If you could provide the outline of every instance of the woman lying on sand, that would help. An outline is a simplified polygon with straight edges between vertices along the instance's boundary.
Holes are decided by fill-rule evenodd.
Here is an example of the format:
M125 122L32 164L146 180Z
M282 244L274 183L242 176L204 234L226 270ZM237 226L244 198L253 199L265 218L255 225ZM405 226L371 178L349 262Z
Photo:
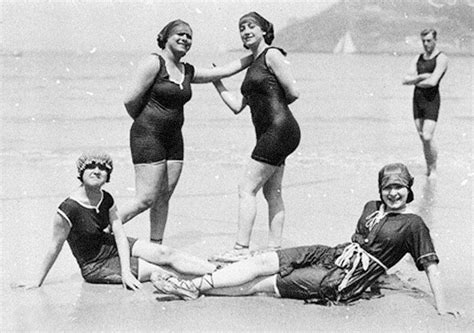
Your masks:
M450 314L458 317L459 312L451 310L445 304L438 266L439 261L428 229L421 217L411 212L407 205L414 197L412 190L413 179L406 166L400 163L385 165L379 172L378 182L381 201L370 201L365 205L351 242L332 247L321 245L304 246L267 252L228 266L222 269L191 280L183 280L171 274L158 272L151 275L151 280L155 288L161 293L175 295L185 300L194 299L202 294L235 296L262 293L274 294L283 298L303 299L323 303L348 303L361 298L364 292L383 274L402 259L406 253L410 253L418 269L426 272L433 295L437 311L441 315Z
M121 284L135 291L141 287L140 281L148 281L152 272L167 272L159 266L164 266L180 273L198 276L215 271L215 266L208 262L185 254L164 246L141 240L126 237L121 221L118 216L117 207L111 194L103 190L102 186L109 181L113 168L113 162L109 155L101 152L81 155L77 161L78 178L82 183L72 194L61 203L54 217L53 224L53 237L47 253L37 277L32 283L18 283L17 287L33 288L41 286L59 254L65 241L69 243L71 250L79 265L83 278L90 283ZM113 234L103 231L111 226Z

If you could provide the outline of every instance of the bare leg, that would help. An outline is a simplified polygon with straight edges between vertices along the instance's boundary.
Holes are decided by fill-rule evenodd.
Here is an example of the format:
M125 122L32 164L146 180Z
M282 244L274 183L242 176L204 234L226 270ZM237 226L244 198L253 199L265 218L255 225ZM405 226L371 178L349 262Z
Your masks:
M155 201L162 187L162 184L167 177L166 172L166 163L164 162L153 164L139 164L135 165L136 191L135 197L131 200L123 205L120 210L120 218L124 224L134 217L151 207Z
M437 162L437 156L438 154L436 146L434 142L434 132L436 128L436 122L429 119L425 119L423 125L422 138L424 153L427 164L427 176L434 177L436 176Z
M214 271L216 267L207 261L167 247L167 246L155 244L141 240L137 240L132 249L132 255L140 258L154 264L166 266L169 266L176 271L182 274L194 275L195 276L200 276Z
M280 166L273 174L263 186L263 192L268 204L269 224L269 231L268 248L279 248L281 245L283 228L285 217L285 212L284 203L282 197L282 180L284 172L284 166Z
M138 278L140 282L145 282L150 281L151 274L155 272L158 272L161 276L165 276L169 274L174 274L174 271L170 269L169 270L167 266L160 266L149 262L140 258L139 259L139 267Z
M239 186L239 207L238 224L237 243L242 245L249 246L252 231L255 220L257 208L256 207L256 194L267 180L272 176L278 167L263 163L251 160L245 172L243 180Z
M169 211L169 201L174 191L180 177L183 165L183 161L169 161L165 164L167 165L166 179L163 180L161 190L150 210L150 236L151 240L160 243L162 242Z
M419 135L422 142L425 159L427 166L427 170L426 175L434 177L436 176L437 160L437 150L433 139L434 133L436 126L436 122L429 119L425 119L419 118L415 120L415 124Z
M273 251L258 255L242 261L235 263L215 272L210 275L193 279L192 282L203 294L212 289L218 289L241 286L248 283L254 282L241 290L254 290L253 292L258 292L253 289L248 287L256 284L254 280L276 274L279 270L279 261L277 253Z
M271 275L269 276L259 277L251 281L239 286L233 287L211 289L204 292L203 293L207 295L234 296L244 296L253 295L257 293L275 294L275 283L276 275Z

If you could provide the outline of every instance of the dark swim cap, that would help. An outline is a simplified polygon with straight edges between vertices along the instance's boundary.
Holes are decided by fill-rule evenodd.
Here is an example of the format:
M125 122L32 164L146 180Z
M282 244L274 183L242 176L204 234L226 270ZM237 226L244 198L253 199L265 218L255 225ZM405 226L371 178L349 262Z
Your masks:
M379 193L381 194L383 188L389 185L395 184L407 187L408 191L407 204L414 200L414 195L411 189L414 179L410 174L408 168L404 164L400 163L393 163L384 166L379 172L378 179Z
M157 37L157 42L158 46L162 49L164 49L167 41L169 37L172 33L175 28L181 25L184 25L188 27L191 31L192 32L191 26L186 22L179 19L178 19L168 23L159 33Z
M239 22L239 26L241 25L244 20L250 19L256 23L262 30L265 34L264 33L264 38L265 42L269 45L271 45L273 40L274 40L274 31L273 24L265 19L261 15L256 12L251 12L249 13L244 15L240 18Z
M107 170L107 182L111 181L110 180L110 176L112 172L113 168L113 162L111 157L107 153L101 152L89 152L87 153L83 153L78 159L76 163L78 174L79 174L78 179L82 181L82 177L87 165L92 163L101 164L105 166Z

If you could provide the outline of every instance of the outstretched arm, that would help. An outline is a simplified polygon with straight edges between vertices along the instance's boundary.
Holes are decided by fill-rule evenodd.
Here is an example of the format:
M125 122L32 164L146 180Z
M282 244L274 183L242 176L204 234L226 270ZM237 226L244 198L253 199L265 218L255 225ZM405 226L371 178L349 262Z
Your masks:
M449 309L447 308L445 300L439 271L437 263L427 263L424 267L427 276L429 281L430 287L434 296L435 304L438 314L443 315L452 315L457 318L460 314L460 312L455 310Z
M253 56L250 55L243 58L236 60L225 65L211 68L196 68L192 83L206 83L210 82L233 75L248 67L253 60Z
M120 260L121 268L122 283L125 288L129 288L135 290L142 288L140 282L135 278L131 272L130 267L130 251L128 241L123 228L122 222L118 216L118 212L116 206L113 206L109 212L109 216L117 247Z
M228 107L236 114L240 113L244 109L247 104L246 100L244 96L237 92L229 92L220 79L213 82L213 83L221 98Z
M421 81L417 83L416 84L417 87L424 88L429 88L438 85L439 81L447 69L448 63L448 59L446 55L442 53L440 54L439 54L436 62L436 66L433 72L430 76Z
M36 279L31 283L21 283L17 284L17 287L22 287L26 289L38 288L42 285L46 277L57 258L62 249L63 245L69 234L71 228L66 220L61 216L57 213L53 220L53 234L51 243L41 265L40 270Z
M134 119L138 117L145 105L144 96L153 83L160 68L160 63L158 57L151 55L138 65L136 73L131 85L129 87L124 100L124 105L129 115Z

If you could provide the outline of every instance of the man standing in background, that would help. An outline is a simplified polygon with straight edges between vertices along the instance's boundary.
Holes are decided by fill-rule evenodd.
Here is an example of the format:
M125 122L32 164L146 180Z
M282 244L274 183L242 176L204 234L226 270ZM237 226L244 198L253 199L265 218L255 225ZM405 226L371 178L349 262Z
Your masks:
M424 154L427 166L426 176L431 177L436 177L437 150L433 140L434 133L437 123L440 105L440 101L439 84L447 69L448 63L448 58L445 54L438 50L436 46L437 38L437 32L433 29L425 29L420 33L424 51L423 53L413 59L408 73L403 80L403 85L415 85L413 100L413 114L416 127L423 144Z

